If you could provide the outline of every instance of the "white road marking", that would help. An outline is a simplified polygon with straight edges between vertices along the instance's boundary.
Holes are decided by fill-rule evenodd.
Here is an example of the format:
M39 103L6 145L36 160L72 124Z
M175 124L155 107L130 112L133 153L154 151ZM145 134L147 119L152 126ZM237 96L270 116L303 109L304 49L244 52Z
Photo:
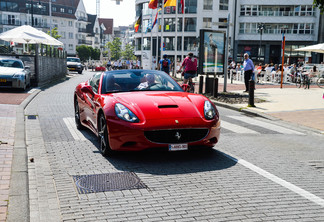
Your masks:
M221 120L221 128L224 128L233 132L243 134L260 134L260 133L253 130L249 129L245 127L240 126L235 124L230 123L223 120Z
M223 155L232 160L255 172L264 177L286 188L303 197L323 207L324 207L324 199L321 198L297 186L291 183L272 174L242 159L239 159L229 155L221 151L220 151Z
M297 131L286 128L276 125L268 123L263 121L257 120L253 118L241 116L229 116L230 118L235 119L240 121L245 122L249 124L258 126L274 131L284 134L285 134L304 135L306 134Z
M86 138L85 138L83 134L77 129L75 123L74 118L63 118L63 120L66 125L72 136L75 140L80 140L84 141L88 139Z

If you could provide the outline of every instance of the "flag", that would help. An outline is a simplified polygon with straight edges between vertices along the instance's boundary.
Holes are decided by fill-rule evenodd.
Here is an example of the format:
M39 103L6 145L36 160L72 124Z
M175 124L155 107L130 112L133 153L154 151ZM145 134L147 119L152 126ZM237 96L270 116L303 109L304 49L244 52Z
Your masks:
M158 14L160 10L161 12L162 8L160 8L157 12L155 18L155 19L152 25L152 30L157 22Z
M137 20L134 26L135 32L138 32L139 26L141 25L142 17L142 13Z
M181 0L181 11L183 15L184 13L184 0Z
M158 4L158 0L150 0L148 7L152 9L156 9Z
M164 2L164 7L176 6L177 2L176 4L177 0L167 0L165 1Z

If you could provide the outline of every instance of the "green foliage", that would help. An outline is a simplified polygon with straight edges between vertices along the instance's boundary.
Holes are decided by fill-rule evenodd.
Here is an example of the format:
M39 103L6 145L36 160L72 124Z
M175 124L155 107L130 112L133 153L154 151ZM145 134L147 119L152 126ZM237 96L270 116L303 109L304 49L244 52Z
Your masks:
M78 56L82 62L83 62L89 59L90 58L95 60L99 60L100 58L100 49L95 49L90 46L82 45L78 46L77 45L76 49Z
M121 46L122 44L120 38L113 38L115 39L111 42L108 42L106 45L109 51L110 51L111 59L114 60L118 60L120 59L122 55Z
M125 49L122 53L123 58L127 60L135 60L136 58L136 56L134 54L134 48L131 44L127 44L125 47Z
M62 38L61 37L61 35L58 35L57 27L53 28L52 30L47 32L47 34L51 36L56 39Z
M324 11L324 0L313 0L313 5L319 8L322 14Z

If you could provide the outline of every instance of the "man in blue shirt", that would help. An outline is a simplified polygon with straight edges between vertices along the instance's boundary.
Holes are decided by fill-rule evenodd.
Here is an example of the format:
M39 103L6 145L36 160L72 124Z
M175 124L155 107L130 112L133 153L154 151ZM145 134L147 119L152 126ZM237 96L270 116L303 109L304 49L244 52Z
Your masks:
M168 60L168 57L165 53L163 56L163 60L162 58L159 62L160 70L166 72L169 76L171 67L171 62L169 58Z
M244 77L246 90L243 92L248 92L249 90L249 81L251 78L254 70L254 66L252 61L253 60L249 59L249 55L246 52L244 55L244 59L245 59L243 64L244 72Z

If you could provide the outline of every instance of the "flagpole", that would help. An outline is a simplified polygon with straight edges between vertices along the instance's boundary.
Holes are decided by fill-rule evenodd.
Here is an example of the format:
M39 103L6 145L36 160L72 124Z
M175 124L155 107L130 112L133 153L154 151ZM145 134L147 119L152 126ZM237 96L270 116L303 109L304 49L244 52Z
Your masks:
M163 45L164 39L163 39L164 23L164 1L162 0L162 8L161 23L161 57L160 59L164 58L163 57Z
M184 9L182 15L182 34L181 49L181 58L183 62L184 54L184 32L185 20L184 22L185 18L184 16L185 14L185 7L186 3L185 5L186 0L183 1L184 7L183 5Z
M174 65L173 76L176 76L177 60L177 48L178 40L177 42L178 36L177 38L178 34L177 30L178 28L178 0L176 0L176 11L175 26L175 54Z
M144 9L142 7L141 14L142 12L141 21L141 65L143 68L143 42L144 44L143 39L143 33L144 29L143 18L143 13ZM139 68L141 68L140 66Z

